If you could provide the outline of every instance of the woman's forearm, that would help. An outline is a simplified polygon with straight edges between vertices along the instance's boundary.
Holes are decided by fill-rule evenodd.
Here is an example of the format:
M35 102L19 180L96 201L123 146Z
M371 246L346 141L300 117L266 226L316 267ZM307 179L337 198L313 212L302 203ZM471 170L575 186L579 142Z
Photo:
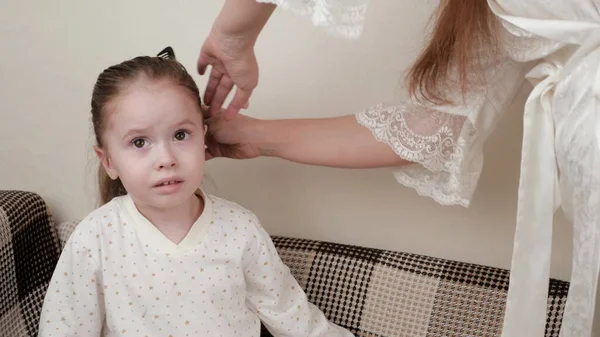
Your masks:
M215 20L213 27L213 34L221 34L244 41L250 45L254 44L259 34L277 6L271 4L259 3L255 0L225 0L224 4L219 14Z
M377 140L373 135L370 130L358 123L353 115L339 117L318 119L261 120L257 121L252 133L252 142L262 155L282 158L288 160L299 163L342 168L367 168L388 167L408 164L409 162L400 158L388 145Z

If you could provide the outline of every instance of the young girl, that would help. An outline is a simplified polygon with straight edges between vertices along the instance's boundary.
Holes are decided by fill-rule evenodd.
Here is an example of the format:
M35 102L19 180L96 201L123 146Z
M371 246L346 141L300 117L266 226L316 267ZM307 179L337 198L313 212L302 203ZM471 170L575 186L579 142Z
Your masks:
M322 312L308 301L305 294L279 257L271 240L253 213L234 203L203 193L199 188L204 172L205 130L198 87L183 66L172 58L138 57L106 69L98 78L92 95L92 120L97 143L95 150L101 162L100 190L103 205L87 216L77 227L66 244L48 289L41 315L39 336L158 336L162 337L199 336L260 336L260 320L274 336L353 336L350 332L328 321Z

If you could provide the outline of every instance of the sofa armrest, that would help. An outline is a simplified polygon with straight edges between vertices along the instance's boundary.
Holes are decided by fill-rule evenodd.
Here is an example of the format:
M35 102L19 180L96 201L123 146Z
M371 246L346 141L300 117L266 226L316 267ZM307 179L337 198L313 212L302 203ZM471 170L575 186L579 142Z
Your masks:
M64 247L70 236L79 222L77 221L69 221L67 222L63 222L58 224L57 226L57 230L61 249L64 248Z
M60 246L58 236L50 213L46 203L40 196L32 192L20 191L0 191L0 335L20 337L37 335L40 313L46 291L60 254Z

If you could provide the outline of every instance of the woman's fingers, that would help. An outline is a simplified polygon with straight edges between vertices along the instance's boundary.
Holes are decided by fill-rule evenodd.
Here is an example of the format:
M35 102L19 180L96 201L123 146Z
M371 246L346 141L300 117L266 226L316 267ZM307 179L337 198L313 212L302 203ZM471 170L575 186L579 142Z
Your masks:
M249 105L249 99L252 93L252 90L245 90L237 87L235 95L233 99L225 111L223 115L225 120L230 120L234 118L236 114L238 114L241 109L247 109Z
M218 87L223 76L223 72L218 69L218 68L213 66L211 72L207 85L205 90L204 99L205 104L210 105L213 100L216 93Z
M233 87L234 83L229 76L223 75L220 80L218 85L215 90L214 96L212 97L212 101L207 101L207 104L210 105L210 115L213 116L220 111L223 104L228 95Z

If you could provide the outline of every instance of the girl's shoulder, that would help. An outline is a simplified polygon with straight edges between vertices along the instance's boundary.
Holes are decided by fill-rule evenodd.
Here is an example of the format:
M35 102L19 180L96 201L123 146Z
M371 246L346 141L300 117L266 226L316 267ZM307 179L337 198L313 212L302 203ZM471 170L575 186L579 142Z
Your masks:
M257 226L260 227L260 223L256 215L251 211L235 202L211 195L207 195L211 202L212 206L212 215L214 223L224 225L233 224L238 225L249 225L253 227Z
M74 244L86 246L93 246L97 239L102 235L103 229L114 225L118 225L122 221L123 215L116 198L111 201L99 207L92 211L75 226L75 228L69 238Z

